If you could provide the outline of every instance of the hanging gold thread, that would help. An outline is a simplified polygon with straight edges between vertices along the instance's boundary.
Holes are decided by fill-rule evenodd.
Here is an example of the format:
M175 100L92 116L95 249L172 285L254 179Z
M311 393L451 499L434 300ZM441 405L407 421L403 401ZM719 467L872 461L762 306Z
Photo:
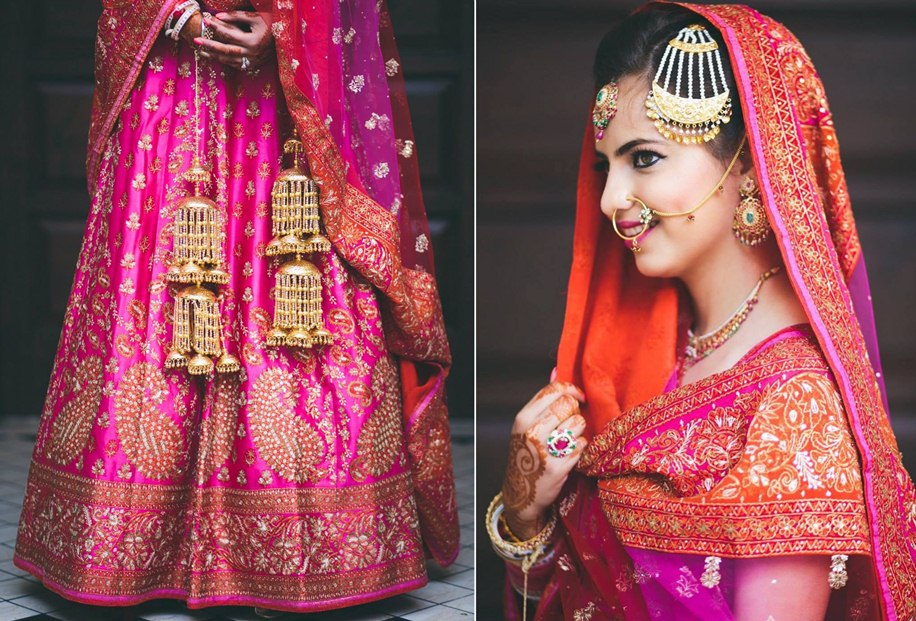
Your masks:
M284 145L284 153L292 156L292 166L279 173L272 190L272 239L265 250L268 256L294 254L295 258L282 264L276 273L274 325L266 339L267 346L282 345L307 348L319 344L330 344L332 335L324 328L321 291L321 271L301 255L331 251L330 241L321 233L318 186L299 166L299 158L303 151L303 145L294 132Z

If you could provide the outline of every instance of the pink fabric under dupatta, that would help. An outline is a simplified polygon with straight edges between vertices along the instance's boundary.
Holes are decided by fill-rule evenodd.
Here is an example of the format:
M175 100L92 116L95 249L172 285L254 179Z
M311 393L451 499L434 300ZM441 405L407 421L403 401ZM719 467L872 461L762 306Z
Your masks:
M314 611L358 604L417 588L426 582L424 555L448 564L458 552L458 532L444 384L450 360L438 299L404 100L393 114L387 74L379 38L394 46L383 5L310 4L307 19L320 47L294 48L282 33L307 27L293 12L300 3L280 2L272 19L280 58L250 75L201 61L202 160L214 177L203 189L226 215L228 285L219 289L225 346L242 361L241 373L198 378L162 366L170 344L174 288L162 278L170 263L175 207L192 190L182 178L195 152L194 63L192 50L159 34L171 2L106 3L100 22L97 89L89 157L92 204L30 471L14 562L69 599L101 605L128 605L158 597L184 599L192 609L220 604L257 605L281 610ZM323 312L333 343L308 350L264 346L272 322L274 274L280 262L264 255L271 235L271 187L280 168L282 143L294 124L304 140L311 171L320 184L322 211L333 250L313 257L322 274ZM309 100L292 80L293 56L309 68ZM401 226L412 234L409 270L401 262ZM396 215L404 178L413 204ZM205 7L214 12L244 7L215 1Z

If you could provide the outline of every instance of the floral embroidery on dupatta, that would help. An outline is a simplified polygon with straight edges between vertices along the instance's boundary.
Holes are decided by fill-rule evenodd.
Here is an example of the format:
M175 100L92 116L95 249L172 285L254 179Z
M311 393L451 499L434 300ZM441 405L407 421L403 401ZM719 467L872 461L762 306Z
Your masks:
M780 340L729 370L665 393L623 413L593 440L583 460L590 473L603 478L599 486L604 511L624 544L643 549L734 556L752 556L807 552L868 554L871 550L857 454L838 393L814 337L809 333Z

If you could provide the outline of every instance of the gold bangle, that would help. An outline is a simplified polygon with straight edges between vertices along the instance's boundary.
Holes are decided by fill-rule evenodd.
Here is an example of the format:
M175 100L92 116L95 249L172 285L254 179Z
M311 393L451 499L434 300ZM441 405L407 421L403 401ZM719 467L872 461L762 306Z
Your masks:
M501 512L497 520L498 525L507 536L512 543L522 543L523 540L518 537L511 529L505 516L505 512Z

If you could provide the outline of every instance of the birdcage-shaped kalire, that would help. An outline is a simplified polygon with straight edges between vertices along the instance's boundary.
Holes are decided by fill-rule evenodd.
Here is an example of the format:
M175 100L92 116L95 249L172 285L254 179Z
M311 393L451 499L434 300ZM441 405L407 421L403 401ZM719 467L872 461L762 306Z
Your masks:
M181 283L194 283L207 282L217 284L227 284L230 276L224 269L225 222L218 206L210 199L201 195L199 184L208 181L209 173L196 162L185 175L185 179L194 183L198 188L195 194L181 200L177 208L173 226L174 230L174 241L172 263L166 275L166 281Z
M166 362L168 368L187 367L190 375L202 375L211 373L214 368L213 358L218 357L216 368L218 373L236 372L241 368L235 357L225 353L222 341L222 330L218 300L215 293L201 285L190 285L176 292L173 322L173 338L172 347Z
M187 368L191 375L207 375L215 369L219 373L238 372L241 366L238 359L224 350L218 295L204 284L212 286L229 283L229 275L224 266L225 223L223 214L214 202L202 195L201 184L209 180L209 174L196 159L184 178L197 186L194 195L182 199L178 206L174 222L174 240L172 261L165 277L166 281L188 285L176 291L174 303L172 345L165 362L167 368Z
M282 264L276 272L274 294L275 302L273 328L267 336L267 346L279 346L310 347L314 345L331 343L331 334L324 328L321 289L321 271L301 255L331 251L331 243L321 232L318 185L299 167L300 154L304 151L302 144L295 136L284 143L284 153L292 156L292 166L279 173L272 190L272 239L265 249L268 256L294 255L294 258Z

